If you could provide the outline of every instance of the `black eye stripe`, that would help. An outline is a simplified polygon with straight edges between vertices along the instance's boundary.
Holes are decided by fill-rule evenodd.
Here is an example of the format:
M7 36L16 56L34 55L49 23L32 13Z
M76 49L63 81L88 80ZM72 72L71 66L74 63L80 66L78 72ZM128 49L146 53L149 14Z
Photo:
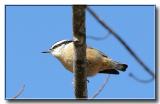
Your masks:
M65 41L59 44L58 44L51 48L52 49L54 49L64 44L70 43L74 41L70 40L69 41Z

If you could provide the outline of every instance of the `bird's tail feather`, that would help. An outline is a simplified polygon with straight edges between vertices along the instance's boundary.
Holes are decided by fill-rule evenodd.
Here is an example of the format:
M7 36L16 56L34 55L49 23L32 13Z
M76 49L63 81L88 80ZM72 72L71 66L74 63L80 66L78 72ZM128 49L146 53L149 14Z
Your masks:
M126 70L128 66L127 64L123 64L119 62L111 60L111 59L106 58L103 66L106 66L102 69L113 69L121 71L126 71Z
M126 70L128 66L129 65L123 64L118 64L120 63L116 64L116 68L115 69L122 71L126 71Z
M101 71L99 71L99 73L110 74L119 74L119 72L117 70L113 69L104 69Z

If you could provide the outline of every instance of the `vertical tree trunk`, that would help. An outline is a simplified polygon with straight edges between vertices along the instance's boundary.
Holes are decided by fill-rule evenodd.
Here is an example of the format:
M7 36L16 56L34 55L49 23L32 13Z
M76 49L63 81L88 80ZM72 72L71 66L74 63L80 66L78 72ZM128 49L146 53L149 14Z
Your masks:
M74 48L74 55L73 60L74 60L73 64L74 72L74 84L75 96L77 99L82 98L83 98L83 99L88 97L87 92L87 84L86 67L86 37L85 20L85 12L86 6L82 5L75 5L72 7L73 11L73 32Z

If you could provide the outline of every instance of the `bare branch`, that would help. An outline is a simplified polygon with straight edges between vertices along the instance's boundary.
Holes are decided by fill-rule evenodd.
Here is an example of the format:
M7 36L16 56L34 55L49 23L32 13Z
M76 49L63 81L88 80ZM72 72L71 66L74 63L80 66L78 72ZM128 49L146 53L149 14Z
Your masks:
M95 93L91 98L92 99L96 98L104 88L108 81L110 77L109 73L107 76L108 77L106 77L104 82L103 83Z
M109 27L105 22L101 20L98 16L91 8L87 7L88 12L96 19L99 23L113 35L126 49L131 55L131 57L132 55L134 59L142 66L144 70L150 74L153 78L154 80L155 76L154 72L152 72L147 66L138 56L128 45L122 38ZM131 77L135 79L135 78L131 76Z
M25 84L23 84L15 96L14 96L11 98L15 99L20 96L23 92L25 87Z
M87 84L86 67L86 37L85 20L85 12L86 6L82 5L74 5L73 8L73 35L74 47L73 68L74 72L74 76L75 80L74 78L75 84L74 82L75 86L74 84L75 90L74 88L75 92L75 95L77 99L82 98L86 98L88 97L87 92Z

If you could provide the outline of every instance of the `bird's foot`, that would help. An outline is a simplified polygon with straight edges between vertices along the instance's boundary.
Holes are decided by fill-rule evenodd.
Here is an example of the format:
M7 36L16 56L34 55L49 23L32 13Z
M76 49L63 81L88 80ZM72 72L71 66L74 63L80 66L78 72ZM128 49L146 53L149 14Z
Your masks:
M90 82L87 78L87 82L89 83Z

